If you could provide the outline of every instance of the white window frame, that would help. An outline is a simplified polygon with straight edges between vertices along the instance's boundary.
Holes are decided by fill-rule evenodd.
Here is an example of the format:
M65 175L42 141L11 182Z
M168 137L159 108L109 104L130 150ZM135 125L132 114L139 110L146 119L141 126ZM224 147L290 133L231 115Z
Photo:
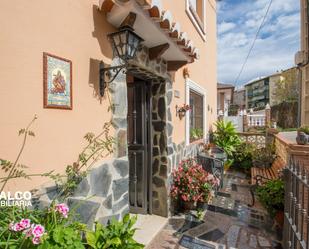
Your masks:
M199 34L203 40L204 41L206 41L206 31L205 33L206 25L206 0L203 0L203 5L202 3L203 11L203 20L201 20L203 24L203 29L201 28L192 12L190 9L190 0L186 0L186 12L192 22L194 26L197 30Z
M201 86L192 80L188 78L187 78L185 83L186 85L186 96L185 100L187 105L191 104L190 103L190 90L194 91L199 94L203 97L203 139L205 140L207 136L206 125L207 121L206 102L206 90ZM185 123L185 135L186 145L189 145L190 143L190 111L188 111L186 112Z

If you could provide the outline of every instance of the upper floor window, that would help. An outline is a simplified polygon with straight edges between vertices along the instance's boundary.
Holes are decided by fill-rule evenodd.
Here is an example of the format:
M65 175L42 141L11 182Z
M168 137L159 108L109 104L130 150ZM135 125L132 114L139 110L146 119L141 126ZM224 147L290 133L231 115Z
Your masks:
M206 17L205 10L205 0L186 0L186 11L189 17L193 23L199 33L203 39L204 41L205 39L205 15Z

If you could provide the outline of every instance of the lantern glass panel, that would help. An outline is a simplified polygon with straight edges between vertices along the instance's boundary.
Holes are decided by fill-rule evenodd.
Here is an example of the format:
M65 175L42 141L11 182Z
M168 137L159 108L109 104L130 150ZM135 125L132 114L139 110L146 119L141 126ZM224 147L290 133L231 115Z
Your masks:
M116 34L113 38L114 42L116 46L119 45L120 41L120 37L117 35Z
M125 32L121 33L120 38L121 36L121 43L123 44L127 44L127 31L123 31Z
M139 45L142 40L138 35L134 33L132 29L131 29L127 27L119 31L111 34L109 36L111 39L116 50L118 57L125 61L132 59L133 59L136 53L137 49Z
M140 39L136 38L134 40L134 47L137 48L139 44L139 40Z
M126 59L127 55L127 45L125 44L123 44L122 48L122 52L123 51L121 56L120 57L120 58L125 59Z

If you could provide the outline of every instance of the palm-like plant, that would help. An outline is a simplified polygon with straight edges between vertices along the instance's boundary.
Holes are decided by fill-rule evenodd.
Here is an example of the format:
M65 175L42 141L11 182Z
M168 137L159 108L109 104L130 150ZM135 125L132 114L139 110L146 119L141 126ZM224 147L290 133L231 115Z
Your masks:
M241 143L241 141L232 122L228 122L222 121L220 120L215 123L216 130L214 133L214 140L215 144L223 149L229 157L231 157L235 151L237 146Z

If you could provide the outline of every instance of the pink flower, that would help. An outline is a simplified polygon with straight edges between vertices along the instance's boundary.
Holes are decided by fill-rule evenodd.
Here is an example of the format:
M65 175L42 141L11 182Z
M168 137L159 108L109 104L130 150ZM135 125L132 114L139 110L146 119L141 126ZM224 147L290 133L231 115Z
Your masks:
M24 230L24 227L19 223L17 223L13 225L13 231L18 232Z
M68 216L69 209L67 205L64 203L60 203L62 204L58 204L55 206L55 210L63 215L64 218L67 218Z
M181 196L183 200L184 201L188 201L188 200L187 196L183 195Z
M23 219L18 223L25 229L26 229L30 227L31 223L30 219Z
M42 225L38 224L36 225L32 225L32 233L34 237L40 237L44 234L45 230L45 229Z
M23 233L24 233L26 237L31 237L32 233L32 229L30 228L28 229L23 231Z
M32 239L32 243L36 245L41 243L41 238L39 237L35 237Z
M211 174L209 174L207 178L208 181L210 181L214 180L214 176Z

